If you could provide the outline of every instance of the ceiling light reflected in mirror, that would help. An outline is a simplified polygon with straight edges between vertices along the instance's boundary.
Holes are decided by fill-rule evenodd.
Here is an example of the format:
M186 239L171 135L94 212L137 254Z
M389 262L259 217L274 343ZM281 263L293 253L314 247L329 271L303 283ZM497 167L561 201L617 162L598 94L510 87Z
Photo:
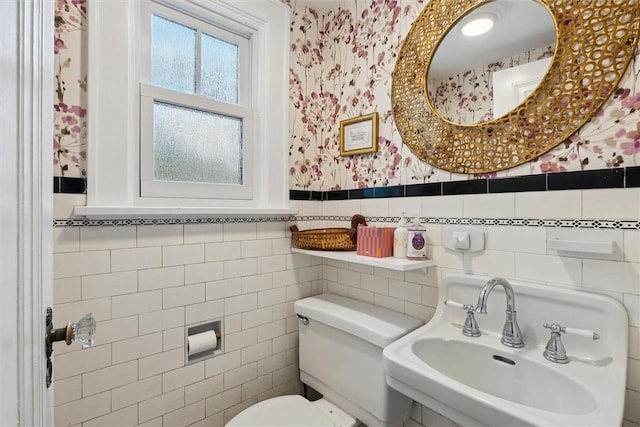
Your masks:
M462 34L468 37L475 37L486 33L492 29L496 20L495 15L491 14L481 14L473 17L468 23L464 24L461 30Z

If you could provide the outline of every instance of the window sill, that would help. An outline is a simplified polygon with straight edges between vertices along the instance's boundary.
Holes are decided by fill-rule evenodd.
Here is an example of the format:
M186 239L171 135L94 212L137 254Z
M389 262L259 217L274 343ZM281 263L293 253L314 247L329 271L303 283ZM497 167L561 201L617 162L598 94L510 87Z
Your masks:
M76 206L74 209L74 215L90 218L141 218L192 217L209 217L232 216L250 217L261 216L287 216L297 214L297 209L284 208L276 209L244 208L181 207L137 207L85 206Z

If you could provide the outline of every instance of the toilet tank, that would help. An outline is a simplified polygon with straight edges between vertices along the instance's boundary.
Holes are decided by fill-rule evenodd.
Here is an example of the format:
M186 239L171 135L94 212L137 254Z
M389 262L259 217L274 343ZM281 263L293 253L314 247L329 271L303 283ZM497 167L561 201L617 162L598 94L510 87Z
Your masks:
M299 334L299 360L301 380L323 394L325 398L371 427L397 427L409 416L412 400L387 386L382 363L382 350L387 345L423 324L421 320L363 302L332 294L323 294L296 301L294 307L295 312L301 319Z

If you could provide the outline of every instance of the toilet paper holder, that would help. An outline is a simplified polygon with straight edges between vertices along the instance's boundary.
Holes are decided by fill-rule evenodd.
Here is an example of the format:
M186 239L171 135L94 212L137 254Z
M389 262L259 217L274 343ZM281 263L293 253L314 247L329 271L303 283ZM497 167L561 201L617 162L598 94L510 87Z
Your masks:
M192 364L215 356L223 353L223 341L222 320L214 320L185 326L185 344L184 344L186 364Z

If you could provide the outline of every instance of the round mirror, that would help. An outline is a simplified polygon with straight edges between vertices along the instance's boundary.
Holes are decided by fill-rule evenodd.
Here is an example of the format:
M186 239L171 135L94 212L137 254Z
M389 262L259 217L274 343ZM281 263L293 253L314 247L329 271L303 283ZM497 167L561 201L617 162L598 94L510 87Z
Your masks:
M525 91L524 101L500 116L489 121L472 124L458 124L446 119L435 110L427 93L427 76L431 77L431 66L437 49L456 25L483 5L491 6L494 2L483 0L431 0L413 23L397 58L392 81L392 108L395 124L404 142L418 158L440 169L465 174L488 173L513 167L536 158L563 142L589 120L615 90L636 50L640 28L640 11L637 0L600 0L569 2L565 0L538 0L539 4L551 15L556 31L556 48L546 73L532 92ZM517 0L513 3L526 3L534 0Z
M429 101L434 111L444 119L456 124L467 125L489 121L505 115L519 105L537 87L547 71L555 50L556 38L556 28L554 20L545 6L534 0L495 0L468 12L448 31L438 46L427 71L427 89Z

